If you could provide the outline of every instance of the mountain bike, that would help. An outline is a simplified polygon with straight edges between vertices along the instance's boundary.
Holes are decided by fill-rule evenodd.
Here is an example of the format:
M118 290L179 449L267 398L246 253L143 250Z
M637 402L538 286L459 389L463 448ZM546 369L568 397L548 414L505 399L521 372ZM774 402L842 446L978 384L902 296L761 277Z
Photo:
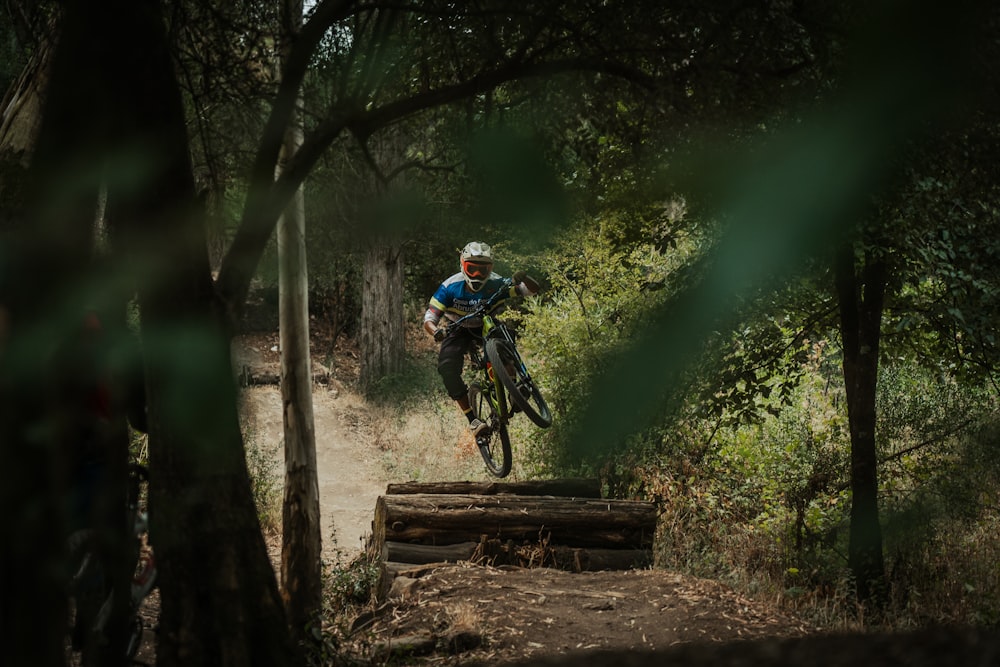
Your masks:
M69 593L73 608L72 631L72 648L84 655L84 664L93 663L84 652L106 650L109 640L109 625L113 615L115 600L119 599L113 587L111 573L107 571L107 563L101 556L98 531L92 529L81 529L72 533L68 539L70 574ZM139 509L142 485L148 483L148 470L140 464L132 463L129 467L127 506L127 525L131 526L131 548L129 561L133 567L125 619L127 631L124 635L124 645L120 648L111 648L127 661L133 660L141 644L145 623L139 614L142 604L156 585L157 572L152 550L145 544L148 532L148 513Z
M482 319L482 335L469 350L469 357L476 379L469 384L469 399L475 415L487 425L487 429L477 437L477 445L489 472L497 477L506 477L512 469L512 456L508 424L514 413L522 412L539 427L546 428L552 424L552 414L537 385L529 373L516 345L514 333L502 322L495 318L492 313L512 285L511 278L502 280L501 287L475 310L449 325L449 329L471 320Z

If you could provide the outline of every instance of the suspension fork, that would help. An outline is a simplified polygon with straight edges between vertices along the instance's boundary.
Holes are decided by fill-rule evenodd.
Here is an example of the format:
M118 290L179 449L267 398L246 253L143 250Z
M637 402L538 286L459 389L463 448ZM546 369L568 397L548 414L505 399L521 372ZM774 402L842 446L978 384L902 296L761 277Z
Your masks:
M470 349L470 356L477 371L483 375L485 380L483 389L488 399L502 420L506 421L509 415L506 399L501 400L504 390L499 379L493 370L491 363L485 354L485 337L481 345Z

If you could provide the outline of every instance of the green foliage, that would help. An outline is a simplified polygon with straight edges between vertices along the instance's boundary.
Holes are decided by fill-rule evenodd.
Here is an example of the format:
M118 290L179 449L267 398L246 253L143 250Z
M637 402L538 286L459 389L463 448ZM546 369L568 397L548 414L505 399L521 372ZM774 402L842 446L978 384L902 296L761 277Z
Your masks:
M839 360L838 350L822 343L812 345L803 376L780 413L722 429L713 421L688 421L688 427L649 433L626 453L620 454L604 472L614 494L657 500L663 511L657 543L657 564L727 581L744 589L777 597L811 613L849 606L851 584L846 574L850 499L849 435L841 381L831 369ZM881 618L895 627L919 626L931 622L995 622L1000 612L1000 586L994 569L981 565L1000 545L991 528L997 524L996 499L1000 481L995 393L910 362L900 361L884 366L879 382L879 482L891 598L890 615Z
M885 206L885 215L893 218L895 233L894 245L903 252L897 262L898 301L890 311L889 340L905 339L909 353L925 358L930 365L947 358L953 372L976 378L987 377L1000 358L1000 351L993 327L1000 311L1000 274L997 270L1000 247L997 241L1000 224L1000 191L984 170L993 157L983 146L994 143L995 129L976 124L969 133L948 133L931 149L914 154L897 191L897 199Z
M997 395L976 386L958 382L946 375L909 365L893 364L884 368L880 375L878 408L879 412L880 457L883 477L881 488L887 538L911 546L943 522L975 520L994 493L998 468L992 456L995 441L991 424L997 408Z
M795 571L801 582L828 584L836 579L843 564L830 548L836 544L837 532L846 525L850 500L847 491L848 450L843 446L849 439L846 430L846 415L836 405L839 386L832 393L807 383L797 389L788 408L756 425L746 426L733 431L725 429L718 432L718 447L704 462L714 483L719 484L728 502L740 510L734 517L754 533L763 533L776 545L778 557L764 567L779 580L789 571Z
M801 282L777 291L764 291L736 308L742 324L727 335L712 335L702 356L688 372L682 390L686 393L687 413L713 419L719 427L731 427L758 422L766 415L777 415L792 402L795 389L808 373L817 373L823 382L839 376L840 369L818 361L818 349L825 347L823 336L831 310L825 310L823 297Z
M623 243L629 225L619 218L608 216L576 227L562 234L552 248L529 260L544 268L549 287L543 296L533 298L525 305L531 316L524 318L519 345L556 416L553 428L534 435L536 445L531 448L532 463L540 469L569 465L567 438L586 406L591 382L605 359L628 340L652 305L661 302L667 292L664 288L671 269L682 263L692 247L666 254L653 243Z
M338 551L333 564L323 561L323 577L324 591L321 618L311 630L311 640L305 646L307 664L317 667L327 667L346 663L343 648L349 641L357 642L357 636L352 636L351 622L371 603L371 595L379 581L380 569L378 563L367 554L363 553L348 561L343 553Z
M655 498L664 504L666 530L658 547L658 560L664 567L679 567L708 577L757 582L754 586L780 587L787 576L795 579L795 586L813 586L838 580L843 563L831 547L836 544L839 530L845 525L849 499L846 493L846 416L838 402L841 388L824 383L822 374L813 372L791 392L787 406L776 415L768 415L752 423L720 428L716 422L706 420L685 430L670 430L659 436L651 435L644 449L617 461L614 474L621 489L629 494ZM825 362L823 345L815 345L809 358L810 370L815 371ZM626 470L631 464L643 472L637 473Z
M930 623L955 622L994 625L1000 620L1000 582L994 565L1000 544L997 539L998 449L998 431L995 401L974 390L923 377L924 400L932 406L931 427L925 430L923 420L906 421L912 432L893 443L898 446L888 457L883 475L885 536L894 607L897 617L918 626ZM942 422L956 426L952 431L940 432ZM914 394L895 394L895 398L911 398ZM951 408L958 411L956 415L947 414ZM929 412L924 404L920 412Z
M324 578L325 584L326 603L336 609L364 604L368 602L378 582L380 571L380 565L378 561L366 553L362 553L344 565L326 565Z
M281 528L281 508L284 479L280 472L278 452L280 443L269 446L260 442L251 424L244 423L242 426L246 464L249 475L254 502L262 528L266 531L277 534Z

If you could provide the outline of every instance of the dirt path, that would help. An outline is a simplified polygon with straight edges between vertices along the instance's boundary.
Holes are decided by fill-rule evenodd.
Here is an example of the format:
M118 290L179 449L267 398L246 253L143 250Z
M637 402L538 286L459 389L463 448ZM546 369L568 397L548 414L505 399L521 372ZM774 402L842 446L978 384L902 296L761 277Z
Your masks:
M385 491L387 482L365 431L364 404L356 395L315 384L313 397L323 546L324 558L336 560L357 554L363 547L366 536L370 534L372 517L377 497ZM247 397L255 412L256 435L263 450L275 454L280 475L283 463L283 430L281 397L278 386L260 386L247 388Z
M371 525L376 499L386 490L387 479L372 437L369 414L364 399L332 378L328 384L313 384L313 397L323 552L326 561L346 562L363 550ZM256 444L262 453L273 457L275 472L280 477L284 471L282 403L278 384L266 384L245 388L245 395ZM253 376L270 375L276 377L280 374L277 333L242 337L234 350L234 366L238 369L246 368ZM318 360L314 360L314 373L319 369Z

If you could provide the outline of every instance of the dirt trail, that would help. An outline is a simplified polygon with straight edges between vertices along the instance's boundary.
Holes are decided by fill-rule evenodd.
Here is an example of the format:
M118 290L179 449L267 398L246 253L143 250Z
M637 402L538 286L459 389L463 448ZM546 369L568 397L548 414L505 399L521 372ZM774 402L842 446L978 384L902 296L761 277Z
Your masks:
M333 561L349 560L363 549L365 539L371 532L372 518L377 497L385 491L387 481L370 433L369 419L363 399L336 381L325 385L313 384L313 395L322 537L324 558ZM283 426L280 390L276 384L247 387L246 397L252 410L254 432L259 449L275 457L275 474L283 475ZM256 338L238 351L238 367L247 366L255 373L278 373L280 369L276 351L269 338Z
M358 424L362 421L363 405L356 396L317 385L314 389L314 412L323 548L324 558L337 560L355 555L363 548L366 536L371 533L371 523L377 496L385 492L386 482L370 440L359 433ZM275 451L278 475L283 469L283 428L280 389L275 386L248 387L248 396L255 410L257 435L264 451Z

